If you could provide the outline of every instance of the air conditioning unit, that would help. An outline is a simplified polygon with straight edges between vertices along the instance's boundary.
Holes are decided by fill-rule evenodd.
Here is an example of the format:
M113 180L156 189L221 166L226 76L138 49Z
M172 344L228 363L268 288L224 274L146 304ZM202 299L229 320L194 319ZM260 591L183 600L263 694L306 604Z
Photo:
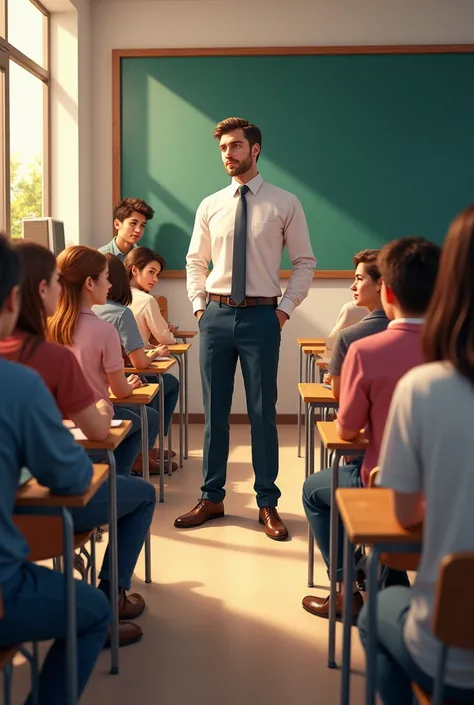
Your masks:
M22 222L22 236L23 238L41 245L49 249L57 256L65 247L64 222L48 217L41 217L39 218L24 218Z

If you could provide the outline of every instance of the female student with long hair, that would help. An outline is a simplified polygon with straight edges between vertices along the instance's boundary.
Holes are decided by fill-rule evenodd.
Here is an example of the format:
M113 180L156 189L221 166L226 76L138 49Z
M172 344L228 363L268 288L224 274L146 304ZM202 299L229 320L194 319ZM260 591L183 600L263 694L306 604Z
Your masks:
M106 399L115 418L132 420L132 428L128 436L116 450L117 474L129 475L141 446L141 423L139 415L132 408L112 404L109 400L109 387L118 399L129 397L134 389L143 383L135 374L126 380L120 340L116 330L111 324L98 318L92 310L92 306L105 303L110 286L108 279L108 265L104 254L85 246L72 246L61 252L57 259L62 288L57 309L50 319L48 327L49 336L52 341L69 347L74 353L97 399ZM159 430L159 414L152 408L147 409L150 450L154 444Z
M474 473L472 467L474 452L473 418L474 412L474 204L458 215L450 226L443 250L435 289L425 321L422 337L425 364L414 369L401 380L394 395L385 433L380 462L380 485L394 490L394 505L397 518L406 529L423 524L423 542L421 560L414 587L389 587L377 595L377 687L384 705L395 705L412 702L411 681L415 682L431 693L441 645L432 632L433 606L441 560L448 554L464 551L474 551L474 514L472 508L474 493ZM444 698L449 701L474 702L474 651L450 649L447 665ZM367 642L367 616L365 606L358 619L362 643ZM449 414L439 414L442 408L449 409Z
M40 374L55 400L63 418L72 418L88 437L100 441L107 436L111 416L108 405L103 399L95 403L95 396L74 355L68 348L46 340L46 321L56 310L61 289L55 255L42 246L22 240L14 247L20 256L23 272L23 282L21 286L21 307L15 330L10 337L0 342L0 356L33 368ZM157 495L153 486L139 478L117 476L118 544L119 578L120 591L119 600L120 619L133 619L143 611L145 605L142 597L137 594L127 595L135 565L152 520ZM86 531L108 523L108 489L105 483L86 507L72 511L76 531ZM140 627L132 623L121 623L119 637L121 646L138 640L142 634ZM109 558L107 549L101 571L99 588L109 597Z
M132 301L132 292L126 270L120 259L111 253L106 253L109 269L109 280L111 287L107 296L107 302L103 305L93 307L93 311L101 318L114 325L119 335L123 351L129 358L134 367L138 369L146 369L156 357L170 355L166 345L161 345L149 352L145 353L143 340L133 313L129 306ZM179 395L179 382L173 375L169 374L162 375L164 395L164 427L166 436ZM158 470L157 457L153 448L153 453L150 457L150 472L152 469L152 462ZM158 395L150 404L158 412ZM148 376L148 381L155 381L156 377ZM177 469L177 464L173 462L173 470Z

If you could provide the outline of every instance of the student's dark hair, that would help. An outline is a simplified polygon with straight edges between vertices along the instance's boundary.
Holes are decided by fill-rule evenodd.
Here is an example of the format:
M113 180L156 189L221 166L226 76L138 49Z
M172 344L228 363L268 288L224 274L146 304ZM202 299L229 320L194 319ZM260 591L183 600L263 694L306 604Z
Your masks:
M438 271L441 250L439 246L421 237L405 237L394 240L383 247L379 254L378 263L381 275L385 283L393 292L405 312L423 316L428 308L433 292Z
M363 263L368 274L375 283L381 276L377 261L380 250L372 249L365 249L354 255L353 260L355 267Z
M128 254L125 259L124 264L130 281L133 277L132 270L133 265L137 267L139 271L143 270L147 265L156 260L161 265L161 272L165 271L166 264L163 257L149 248L145 247L134 247Z
M18 253L12 246L10 241L4 233L0 233L0 309L2 309L9 295L14 287L20 285L22 277L22 269L20 257Z
M42 300L39 294L39 285L44 279L49 284L56 268L56 257L50 250L36 243L23 240L16 244L15 248L20 256L24 274L21 289L21 310L17 321L16 330L29 334L20 352L20 362L25 363L41 342L45 340L47 331L47 317Z
M129 280L127 272L123 263L117 256L111 253L105 253L105 256L108 262L109 268L108 278L111 285L107 298L123 305L128 306L132 301L132 294Z
M258 144L261 151L262 141L262 134L260 129L254 124L245 119L236 117L230 117L219 122L216 126L213 132L214 138L220 140L223 135L238 129L242 129L245 137L251 148L254 144ZM257 162L260 155L257 156Z
M422 339L424 358L425 362L449 361L458 372L474 384L474 205L471 205L457 216L450 225L441 256L438 277L423 328Z
M142 199L137 198L127 197L119 202L114 208L113 218L122 222L131 216L133 212L137 212L145 217L147 221L152 220L154 213L154 209Z

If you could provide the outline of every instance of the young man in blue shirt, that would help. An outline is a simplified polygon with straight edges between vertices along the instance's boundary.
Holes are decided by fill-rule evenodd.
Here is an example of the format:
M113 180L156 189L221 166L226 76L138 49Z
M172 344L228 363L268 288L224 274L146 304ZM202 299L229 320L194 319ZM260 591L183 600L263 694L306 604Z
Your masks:
M99 252L115 254L123 262L128 253L135 247L137 247L146 227L148 221L152 220L155 211L142 199L129 197L120 201L114 208L114 227L116 231L116 236L106 245L99 248Z

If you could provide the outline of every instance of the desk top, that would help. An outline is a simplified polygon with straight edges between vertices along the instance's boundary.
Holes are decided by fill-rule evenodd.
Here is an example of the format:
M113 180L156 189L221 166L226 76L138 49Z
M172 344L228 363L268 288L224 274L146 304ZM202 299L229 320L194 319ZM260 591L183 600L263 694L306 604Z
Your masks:
M419 544L422 540L422 530L405 530L395 518L393 502L394 493L392 489L382 488L351 488L349 489L337 489L336 494L336 499L341 517L347 533L352 543L372 545L383 543L406 544Z
M47 488L39 484L36 479L32 479L17 490L15 501L15 506L20 507L27 507L31 506L42 507L56 507L79 508L86 506L90 500L96 493L103 483L107 480L109 473L109 465L105 464L93 464L93 476L89 488L81 495L60 495L54 494Z
M119 426L110 427L107 437L103 440L99 441L92 441L86 438L76 438L76 442L87 450L114 450L117 448L127 435L132 425L132 422L128 420L122 420Z
M131 395L125 398L118 399L110 392L110 400L113 404L121 406L140 405L144 405L149 404L159 391L159 384L146 383L144 386L134 389ZM129 369L125 371L132 371ZM142 369L141 372L145 372Z
M174 358L170 358L172 359L159 361L156 360L150 363L148 367L143 369L139 369L132 366L125 366L125 374L141 374L145 375L156 374L164 374L168 372L173 366L177 364L176 360Z
M319 383L299 383L298 385L299 393L304 403L315 403L332 402L333 404L337 403L331 390L324 387Z
M325 347L326 343L326 339L324 338L306 337L297 337L297 342L300 346L309 345L313 345L317 346L320 345Z
M323 354L325 350L325 346L323 345L313 346L315 345L308 346L304 345L306 346L302 346L303 353L307 355L319 355L319 356Z
M362 453L366 448L369 443L361 431L359 437L352 441L344 441L339 435L336 421L332 421L330 422L317 422L317 427L324 446L329 450L360 450Z
M197 335L197 331L183 331L179 329L174 331L174 337L177 339L190 339L196 336Z
M180 355L181 355L187 352L191 346L191 344L189 343L183 343L185 344L181 344L169 345L167 347L171 354Z

